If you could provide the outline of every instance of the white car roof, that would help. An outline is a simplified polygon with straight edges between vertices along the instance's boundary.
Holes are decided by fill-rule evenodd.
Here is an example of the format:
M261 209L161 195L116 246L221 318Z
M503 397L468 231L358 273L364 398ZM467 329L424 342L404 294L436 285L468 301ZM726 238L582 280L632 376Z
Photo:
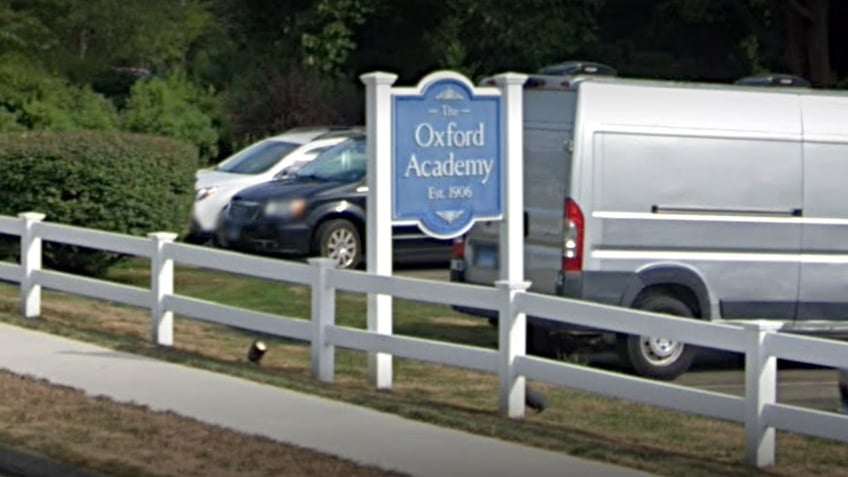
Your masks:
M312 126L304 127L294 128L268 138L269 140L289 142L299 144L304 144L325 135L332 135L337 132L344 133L357 128L350 126Z
M350 127L333 129L329 127L312 127L310 128L301 128L297 131L290 130L284 133L266 138L255 142L247 147L252 147L262 143L277 142L291 144L293 148L285 156L281 157L277 165L271 167L272 171L278 169L282 164L295 163L300 158L308 155L317 149L330 147L352 137L361 134L362 127ZM213 166L199 169L196 173L196 187L202 187L222 182L229 182L232 178L229 171L218 171L219 167L231 160L247 148L243 148L227 158ZM239 180L243 180L245 176L241 176Z

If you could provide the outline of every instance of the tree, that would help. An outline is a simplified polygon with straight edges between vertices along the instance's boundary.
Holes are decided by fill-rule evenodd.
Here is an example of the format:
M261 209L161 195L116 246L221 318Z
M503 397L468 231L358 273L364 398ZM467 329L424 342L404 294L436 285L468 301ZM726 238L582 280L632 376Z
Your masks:
M469 58L475 58L471 68L472 74L490 74L507 70L534 71L545 65L575 58L588 52L598 40L596 17L603 4L600 0L559 1L555 0L526 0L521 3L521 14L516 15L514 0L492 0L476 1L462 0L465 4L463 9L467 14L463 27L459 31L467 46Z
M7 53L19 53L33 55L38 55L55 47L59 43L53 34L38 18L28 13L15 10L8 1L0 1L0 54Z
M217 154L218 133L214 125L214 118L217 114L217 101L213 93L200 89L193 85L181 74L174 73L166 77L142 80L134 84L121 118L123 129L135 132L157 134L182 140L197 146L202 160L207 160Z
M780 2L781 11L784 25L785 63L791 72L808 78L815 86L832 86L835 81L834 75L830 65L829 28L830 0L792 0Z
M107 130L116 128L117 116L114 106L104 97L92 91L89 87L69 84L63 79L51 74L39 65L20 55L8 54L0 56L0 130L7 131L26 129L61 130L96 129Z
M739 46L743 46L751 60L767 69L791 73L807 78L816 86L828 87L834 85L835 77L831 67L830 48L830 0L667 0L658 6L659 17L666 21L671 18L681 19L688 24L689 29L697 25L707 25L722 33L730 33Z
M267 62L261 67L244 75L228 92L225 99L226 123L234 143L242 143L246 140L254 140L298 126L322 124L352 124L361 122L363 99L352 92L350 82L328 77L316 69L305 67L299 64L280 64L276 62Z
M321 71L337 77L349 74L350 58L352 53L358 45L354 40L356 29L365 23L368 17L373 11L372 1L366 0L318 0L314 8L308 15L305 30L301 36L304 63L308 66L317 68Z
M204 0L13 0L16 11L25 13L38 19L52 31L58 40L59 47L51 61L70 73L85 76L87 71L117 66L143 66L156 69L164 69L185 64L191 45L200 37L212 20Z
M540 67L586 54L597 40L595 16L603 4L603 0L526 0L520 3L520 14L516 14L516 2L509 0L448 0L441 2L414 0L395 2L385 0L378 3L356 37L360 48L353 60L356 72L383 69L398 72L402 82L414 81L433 69L448 68L458 70L472 78L510 70L521 71L535 71Z

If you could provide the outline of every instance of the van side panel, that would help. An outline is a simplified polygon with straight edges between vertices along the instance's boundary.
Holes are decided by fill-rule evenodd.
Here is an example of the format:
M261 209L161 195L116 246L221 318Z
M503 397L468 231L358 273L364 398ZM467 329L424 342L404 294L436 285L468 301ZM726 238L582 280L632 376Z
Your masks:
M800 267L798 261L801 245L801 225L797 215L802 207L802 156L799 102L795 95L711 90L707 88L661 88L619 84L586 83L581 90L581 114L585 111L583 140L581 185L572 185L573 195L586 216L583 291L595 288L585 283L600 272L619 276L661 263L667 270L679 265L681 285L688 270L697 270L707 283L712 303L722 317L793 319L798 295Z
M817 319L838 320L848 320L848 186L846 182L848 175L848 98L827 96L808 96L803 99L804 145L805 168L804 173L804 217L800 290L798 319L804 322Z

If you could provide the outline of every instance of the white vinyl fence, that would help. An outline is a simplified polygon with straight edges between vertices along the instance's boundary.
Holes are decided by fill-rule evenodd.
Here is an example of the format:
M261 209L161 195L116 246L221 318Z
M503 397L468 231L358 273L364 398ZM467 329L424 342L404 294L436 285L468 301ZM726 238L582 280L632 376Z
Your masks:
M43 222L43 214L25 213L16 218L0 216L0 233L21 236L21 264L0 263L0 278L20 283L22 315L33 320L40 315L40 287L150 309L152 341L165 346L173 345L173 314L310 342L312 375L324 382L334 381L334 347L373 352L498 374L500 380L499 401L501 414L513 418L524 417L525 379L532 379L567 387L744 424L748 464L759 467L775 464L775 433L777 429L848 442L848 416L776 403L777 358L838 368L848 368L848 344L836 341L778 333L770 322L754 321L741 325L714 324L526 292L528 283L497 283L495 288L391 276L377 276L358 271L337 270L328 259L312 259L307 264L263 258L174 242L175 234L155 233L143 238ZM724 394L533 357L525 354L526 314L625 333L663 336L693 344L745 354L746 397ZM499 346L497 350L387 334L335 325L335 294L337 290L388 295L413 300L499 310ZM311 286L312 294L311 320L250 311L174 294L174 263ZM42 240L88 247L151 259L151 284L148 290L40 268Z

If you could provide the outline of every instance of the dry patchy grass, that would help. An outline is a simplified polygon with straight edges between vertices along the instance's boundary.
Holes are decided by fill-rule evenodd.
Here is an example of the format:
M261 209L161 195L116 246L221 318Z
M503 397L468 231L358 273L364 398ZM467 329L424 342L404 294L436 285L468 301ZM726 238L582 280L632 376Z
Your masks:
M264 438L237 433L165 412L155 412L140 406L115 403L107 399L90 397L77 390L0 371L0 436L4 442L31 451L52 456L72 465L112 475L131 476L174 476L187 477L228 476L251 477L282 476L323 476L386 477L403 475L357 464L310 450L283 444Z

